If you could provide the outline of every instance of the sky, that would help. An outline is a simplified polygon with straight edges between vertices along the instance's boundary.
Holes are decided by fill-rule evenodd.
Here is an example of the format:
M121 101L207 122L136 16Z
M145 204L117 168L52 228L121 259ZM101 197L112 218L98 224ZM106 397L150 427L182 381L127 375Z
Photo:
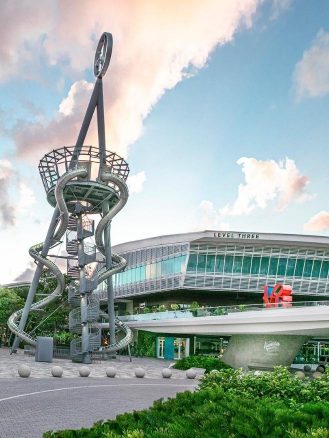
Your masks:
M112 32L114 43L110 67L103 80L107 149L118 153L128 161L130 168L128 183L130 196L125 208L113 219L112 244L160 235L204 230L265 232L328 235L329 227L328 184L329 94L329 4L327 0L125 0L71 0L0 0L0 224L1 258L0 284L30 277L35 267L28 254L28 247L44 239L53 210L48 204L38 171L38 161L50 150L75 143L94 82L93 69L94 53L102 31ZM85 143L97 145L97 130L93 122Z

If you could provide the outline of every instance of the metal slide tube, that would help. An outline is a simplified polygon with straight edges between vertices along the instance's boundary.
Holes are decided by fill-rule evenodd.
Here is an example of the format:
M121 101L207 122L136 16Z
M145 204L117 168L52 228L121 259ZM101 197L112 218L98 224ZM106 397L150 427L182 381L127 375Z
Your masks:
M133 338L133 334L130 328L119 319L115 318L114 309L114 297L112 281L112 276L117 273L122 271L126 266L127 262L124 258L116 254L111 253L110 230L108 228L114 216L123 208L127 201L128 197L128 189L126 183L122 180L109 172L103 171L101 175L102 181L114 183L119 189L119 201L110 211L108 205L104 206L103 217L96 228L95 237L96 245L101 253L106 256L107 261L106 266L106 271L99 275L98 280L98 284L99 284L106 280L110 282L110 288L112 285L112 290L108 290L108 306L112 314L108 315L102 312L101 315L105 318L109 319L110 329L110 336L113 329L113 325L117 326L122 331L125 333L125 337L121 340L117 342L115 336L110 338L110 345L105 349L110 353L115 352L129 345Z
M112 276L107 278L107 298L108 304L109 326L110 340L110 344L115 344L116 340L115 335L115 321L114 298L114 294L113 287ZM106 271L111 270L112 266L111 233L110 235L111 228L111 220L110 220L104 230L104 239L106 262ZM109 211L109 205L108 201L104 204L103 209L104 217Z
M19 324L17 328L19 330L13 330L9 327L15 335L14 341L11 349L11 353L16 352L20 341L20 336L16 333L20 333L24 331L25 327L28 317L35 295L43 269L44 264L41 262L39 262L35 271L32 282L30 286L29 290L24 307L22 310ZM41 254L42 258L46 256L51 246L52 242L53 235L57 225L60 212L58 207L56 205L48 230L42 249ZM20 315L16 315L15 321L16 320Z
M55 195L57 203L53 216L52 221L49 227L45 242L32 246L29 251L30 255L38 262L38 266L34 276L26 302L24 308L12 314L8 320L8 325L10 329L16 336L12 348L13 353L17 348L20 338L30 344L35 345L35 340L24 332L25 326L29 312L44 307L61 295L64 289L65 284L63 275L54 263L47 259L46 256L50 248L60 240L64 234L67 226L69 214L64 199L64 188L69 181L78 176L85 176L87 172L86 169L74 169L67 172L59 179L56 186ZM54 292L45 298L32 305L37 286L42 272L43 265L53 272L57 280L57 286ZM55 230L58 222L58 216L60 221L59 226L54 235ZM17 326L17 321L20 317L20 322Z
M96 245L102 254L105 255L105 249L103 239L103 233L106 226L108 222L112 220L115 215L119 213L126 203L128 199L128 188L125 182L115 175L108 172L102 172L102 180L107 182L111 182L115 184L119 189L120 193L118 202L101 220L98 225L96 229L95 238Z
M82 362L86 364L92 363L89 354L89 337L88 314L88 298L87 293L80 294L80 316L82 333L81 338L81 342ZM84 266L80 266L79 278L80 280L80 286L83 281L85 276L84 273ZM78 246L79 244L79 253L84 253L84 245L83 240L80 240ZM78 217L77 223L78 225L78 229L82 227L82 214L80 213Z

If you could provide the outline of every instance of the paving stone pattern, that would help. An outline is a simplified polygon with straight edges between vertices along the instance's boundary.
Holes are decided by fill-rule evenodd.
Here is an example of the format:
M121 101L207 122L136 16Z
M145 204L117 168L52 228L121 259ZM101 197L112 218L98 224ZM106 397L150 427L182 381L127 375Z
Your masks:
M49 430L78 429L91 426L97 421L114 418L119 414L147 408L156 400L175 396L177 392L189 390L193 391L196 385L196 381L185 380L147 379L111 379L105 377L101 378L93 378L39 379L28 378L2 379L0 383L1 392L0 405L0 438L40 438L44 432Z
M34 357L26 355L21 351L14 355L10 355L8 349L0 348L0 438L40 438L45 431L72 428L90 427L93 423L102 419L114 418L121 413L147 408L156 400L175 396L177 392L189 390L193 392L199 381L187 379L185 371L172 370L173 374L171 379L162 379L162 369L169 366L172 362L158 359L134 358L131 363L128 357L87 365L91 370L90 376L86 378L81 378L78 371L82 364L75 364L68 360L56 359L51 363L35 362ZM18 377L18 367L22 364L27 364L31 369L31 376L27 378ZM56 378L51 376L51 369L55 364L62 367L64 371L62 378ZM115 379L106 377L105 369L110 366L115 367L117 371ZM146 372L144 379L135 378L135 370L138 366L144 368Z
M55 365L60 365L63 369L63 378L69 378L76 377L81 379L78 371L82 364L74 363L67 359L53 359L53 363L36 362L33 356L26 355L20 350L15 354L10 355L8 349L4 348L0 348L0 379L7 378L20 378L18 375L18 369L19 365L24 364L28 365L31 369L31 376L28 378L50 378L54 379L51 374L51 368ZM145 369L145 379L162 378L162 369L170 366L173 362L160 359L144 358L133 358L131 363L128 356L121 356L116 359L86 365L91 369L90 377L102 377L106 376L106 368L110 366L115 367L117 371L116 378L135 378L135 369L141 367ZM172 379L186 379L186 372L173 369Z

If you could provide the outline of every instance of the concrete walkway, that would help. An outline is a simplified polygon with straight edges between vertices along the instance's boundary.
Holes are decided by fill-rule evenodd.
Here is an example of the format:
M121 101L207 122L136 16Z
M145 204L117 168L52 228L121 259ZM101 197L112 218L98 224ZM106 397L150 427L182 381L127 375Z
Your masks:
M17 354L10 355L8 349L0 348L0 438L41 438L43 433L49 430L78 429L91 426L94 422L104 419L115 418L118 414L148 408L156 399L174 397L176 393L188 390L193 391L198 384L198 380L186 379L186 372L173 369L173 375L171 379L163 379L161 370L174 362L159 359L135 358L130 362L128 357L123 356L118 359L87 365L91 370L90 376L86 378L81 378L78 371L81 365L64 359L54 359L52 363L35 362L34 357L25 355L21 349ZM27 364L31 369L31 376L27 378L20 378L17 369L22 364ZM54 378L51 374L51 368L55 365L59 365L64 369L63 378ZM114 379L106 377L105 369L110 366L116 367L117 374ZM136 367L142 367L146 370L145 379L136 378L134 371Z
M188 390L193 391L196 384L196 380L139 379L95 378L90 378L40 379L27 378L3 379L0 382L1 393L0 398L0 438L41 438L43 433L50 430L79 429L83 427L90 427L97 421L114 418L119 414L147 408L152 405L155 400L173 397L179 392Z
M30 378L53 378L51 375L51 368L55 365L59 365L64 369L63 378L80 378L78 370L83 364L75 363L67 359L53 359L52 363L35 362L34 356L25 355L21 349L18 353L10 355L8 348L0 348L0 379L15 378L20 378L17 371L20 364L27 364L31 369L31 374ZM162 377L161 373L162 369L171 365L174 361L166 361L161 359L143 358L133 358L131 363L128 356L122 356L116 359L88 365L91 371L90 377L106 377L105 369L110 366L117 368L117 373L116 377L121 379L130 378L135 378L134 371L136 367L141 367L146 370L145 379L156 379ZM186 379L186 375L184 371L177 370L173 369L172 379Z

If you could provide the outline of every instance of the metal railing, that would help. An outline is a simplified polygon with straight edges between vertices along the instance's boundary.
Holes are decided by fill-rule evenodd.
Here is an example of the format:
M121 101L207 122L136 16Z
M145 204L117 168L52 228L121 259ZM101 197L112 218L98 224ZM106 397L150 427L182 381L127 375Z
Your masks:
M159 312L154 312L121 316L117 317L122 321L136 321L161 320L179 318L214 316L222 316L234 313L256 311L268 311L280 309L285 309L309 307L329 306L329 301L302 301L300 302L293 302L291 303L287 302L274 304L253 304L230 306L204 307L183 309L174 311L170 310Z

